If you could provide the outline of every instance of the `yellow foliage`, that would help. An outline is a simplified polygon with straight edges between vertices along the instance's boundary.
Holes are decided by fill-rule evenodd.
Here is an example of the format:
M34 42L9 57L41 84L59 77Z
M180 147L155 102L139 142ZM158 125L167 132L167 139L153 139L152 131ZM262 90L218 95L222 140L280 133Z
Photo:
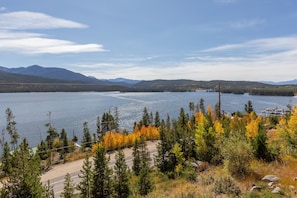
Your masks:
M146 140L157 140L159 137L159 129L153 126L147 126L149 127L141 126L143 127L139 130L138 126L135 126L134 131L133 133L126 134L114 132L109 132L104 135L102 146L103 146L108 150L115 150L119 148L130 147L132 147L136 140L140 138L141 134ZM94 145L92 149L94 153L96 151L99 145L98 143Z
M291 139L292 140L297 142L297 105L293 108L291 116L288 122L288 134Z
M215 131L218 135L222 135L224 132L223 126L222 125L220 121L216 120L214 124Z
M200 113L197 122L198 122L195 134L195 142L197 146L197 150L200 151L205 151L207 146L205 141L204 136L206 132L205 126L206 127L208 121L202 113Z
M251 122L247 124L246 127L246 137L251 139L255 138L258 134L259 128L259 124L262 119L262 118L258 116L257 118L250 121Z
M212 115L212 107L209 105L208 104L207 111L207 115L210 116Z
M92 146L92 152L96 153L95 152L99 149L98 148L103 146L103 144L98 142L96 143Z

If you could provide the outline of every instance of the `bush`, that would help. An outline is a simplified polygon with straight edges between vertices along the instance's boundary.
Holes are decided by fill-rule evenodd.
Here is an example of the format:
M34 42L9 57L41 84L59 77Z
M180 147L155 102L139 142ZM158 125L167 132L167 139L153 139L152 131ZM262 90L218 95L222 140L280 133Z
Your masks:
M237 177L244 178L250 171L250 165L252 158L253 155L251 146L249 145L247 141L238 137L232 137L226 141L222 146L223 146L222 151L225 161L224 162L227 169L230 173L232 176Z
M197 172L195 168L189 165L188 165L186 166L185 166L181 172L181 176L187 180L193 182L195 182L197 179Z
M216 195L225 194L232 194L237 196L241 193L240 189L234 182L232 178L228 177L224 177L215 181L213 189L213 191Z

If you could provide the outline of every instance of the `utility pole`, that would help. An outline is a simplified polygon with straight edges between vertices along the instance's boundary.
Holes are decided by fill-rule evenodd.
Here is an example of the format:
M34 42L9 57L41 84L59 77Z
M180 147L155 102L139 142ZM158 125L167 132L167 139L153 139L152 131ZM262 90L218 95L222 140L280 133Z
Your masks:
M218 101L218 117L221 118L221 88L220 83L219 81L218 88L218 98L219 96Z

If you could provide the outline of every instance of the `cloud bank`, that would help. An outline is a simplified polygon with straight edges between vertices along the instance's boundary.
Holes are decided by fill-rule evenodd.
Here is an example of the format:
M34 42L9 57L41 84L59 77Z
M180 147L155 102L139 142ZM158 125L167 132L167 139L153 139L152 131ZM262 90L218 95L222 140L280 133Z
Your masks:
M132 62L116 61L97 64L87 64L76 65L87 75L92 75L101 78L114 78L119 77L118 74L125 78L130 78L142 80L165 79L182 79L205 80L230 80L263 81L265 80L280 81L296 79L296 74L297 50L297 36L289 36L287 37L267 38L252 40L240 43L224 45L202 50L191 56L185 56L183 60L167 62L159 62L153 59L147 61L138 61Z
M79 44L75 42L62 39L57 39L49 38L52 36L32 32L28 32L28 30L49 29L72 28L87 28L87 25L68 20L58 18L54 17L41 13L32 12L24 11L19 12L13 12L0 14L0 51L8 51L23 54L55 54L70 53L93 52L99 52L106 51L103 47L103 45L93 43L87 44Z

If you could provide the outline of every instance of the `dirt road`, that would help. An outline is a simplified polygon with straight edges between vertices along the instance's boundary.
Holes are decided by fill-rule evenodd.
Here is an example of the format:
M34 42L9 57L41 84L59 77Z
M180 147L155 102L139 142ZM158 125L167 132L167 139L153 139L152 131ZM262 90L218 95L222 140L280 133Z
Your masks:
M60 195L63 190L64 184L63 186L65 176L68 172L71 176L71 177L75 184L79 183L78 173L79 174L83 164L84 159L83 159L75 161L66 163L67 164L61 164L53 166L52 169L45 173L41 176L41 180L44 184L48 181L50 181L50 184L54 187L55 197L60 197ZM127 148L123 150L123 151L125 155L126 161L129 167L131 168L132 164L132 148ZM156 154L157 148L156 150L157 141L148 141L147 143L147 147L149 152L152 156ZM110 154L108 154L110 157L110 161L109 163L111 167L114 165L115 161L115 152L114 152Z

